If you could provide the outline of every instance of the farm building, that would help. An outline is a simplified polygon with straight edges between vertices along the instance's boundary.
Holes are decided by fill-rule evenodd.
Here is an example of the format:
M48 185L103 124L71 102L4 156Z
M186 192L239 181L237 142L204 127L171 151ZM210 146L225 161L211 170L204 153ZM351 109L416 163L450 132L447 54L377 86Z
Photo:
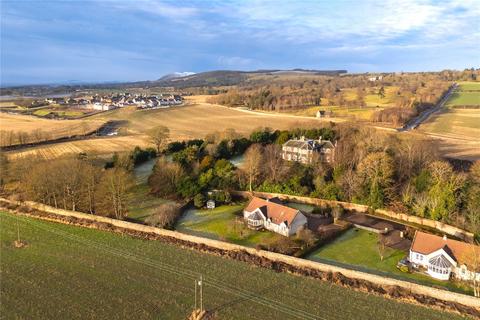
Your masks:
M446 236L441 237L419 231L416 231L410 250L409 259L414 267L421 267L427 269L427 273L432 277L441 280L449 280L452 273L459 279L464 280L472 280L474 276L480 281L480 247L463 242L447 238Z
M254 197L243 211L244 217L249 227L257 230L264 228L288 237L294 235L300 229L305 227L307 223L307 220L304 214L299 210L283 205L277 198L265 199Z
M309 139L305 139L305 137L301 137L300 139L292 139L283 144L282 149L282 157L284 160L301 162L302 163L311 163L317 155L322 162L333 163L334 159L335 145L328 140L322 140L322 136L317 140Z

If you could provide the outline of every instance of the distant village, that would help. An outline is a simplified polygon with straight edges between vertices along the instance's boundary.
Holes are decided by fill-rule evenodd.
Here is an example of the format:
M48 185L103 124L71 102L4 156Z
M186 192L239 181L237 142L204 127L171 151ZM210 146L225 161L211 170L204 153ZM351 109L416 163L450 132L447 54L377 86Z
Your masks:
M61 106L78 107L85 109L90 109L98 111L105 111L130 106L134 106L141 109L148 109L167 108L174 105L179 105L183 103L183 99L180 95L168 94L152 95L123 93L118 93L120 94L97 95L86 97L80 97L76 98L72 97L50 98L40 101L35 101L32 105L40 106L41 105L46 105L57 104Z

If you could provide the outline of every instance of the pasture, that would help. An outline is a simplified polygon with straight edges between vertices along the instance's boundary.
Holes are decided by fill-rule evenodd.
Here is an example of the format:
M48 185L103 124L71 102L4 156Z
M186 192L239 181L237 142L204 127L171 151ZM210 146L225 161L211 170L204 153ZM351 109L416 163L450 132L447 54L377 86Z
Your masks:
M479 106L480 104L480 91L470 92L458 91L454 93L453 93L446 105L449 106Z
M194 307L194 281L201 273L204 278L205 308L214 312L218 319L320 319L324 320L343 319L417 319L444 320L465 319L458 315L430 309L421 306L402 303L370 294L358 292L327 283L285 273L280 273L239 262L182 248L158 241L147 241L101 231L42 221L0 212L0 243L3 257L0 261L2 317L22 319L130 319L185 319ZM20 249L14 248L13 242L17 237L17 222L20 232L21 239L27 243L26 247Z
M461 91L480 91L480 83L479 81L475 82L471 81L462 81L464 82L459 82L459 86Z
M457 90L448 100L444 109L431 116L425 123L420 126L421 131L430 135L441 138L445 141L440 144L441 152L447 155L447 156L473 160L480 159L480 83L476 82L460 82ZM456 108L456 106L474 106L471 108Z

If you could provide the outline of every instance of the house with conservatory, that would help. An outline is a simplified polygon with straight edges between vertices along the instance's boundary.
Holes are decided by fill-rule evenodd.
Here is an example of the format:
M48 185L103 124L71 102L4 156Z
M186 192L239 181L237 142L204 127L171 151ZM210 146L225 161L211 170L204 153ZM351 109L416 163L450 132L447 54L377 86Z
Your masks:
M249 228L257 230L262 229L266 229L280 234L287 237L295 234L302 228L306 227L307 223L307 219L301 211L284 205L282 203L279 198L264 199L257 197L253 197L243 212L243 216Z
M417 231L412 242L409 255L409 259L413 266L417 268L424 268L429 276L439 280L448 280L453 276L458 279L467 281L475 279L480 280L480 247L468 243L434 235L419 231Z

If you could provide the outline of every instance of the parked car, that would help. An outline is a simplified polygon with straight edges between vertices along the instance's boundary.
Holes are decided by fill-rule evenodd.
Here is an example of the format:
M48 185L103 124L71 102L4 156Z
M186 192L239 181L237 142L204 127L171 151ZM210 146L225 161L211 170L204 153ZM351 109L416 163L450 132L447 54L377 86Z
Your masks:
M398 262L396 266L399 270L406 273L411 271L412 266L410 261L409 261L407 257L406 257L398 261Z

